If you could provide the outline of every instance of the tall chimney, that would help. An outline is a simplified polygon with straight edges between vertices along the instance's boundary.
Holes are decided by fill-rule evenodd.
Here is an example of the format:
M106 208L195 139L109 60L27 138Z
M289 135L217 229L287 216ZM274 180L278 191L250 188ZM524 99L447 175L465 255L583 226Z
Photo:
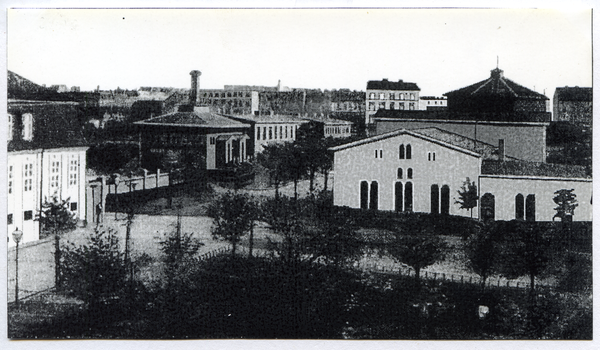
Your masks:
M201 74L201 72L197 70L190 71L191 79L190 102L191 105L195 105L197 101L198 96L199 82L199 78Z
M505 144L504 139L499 139L498 141L499 161L505 161Z

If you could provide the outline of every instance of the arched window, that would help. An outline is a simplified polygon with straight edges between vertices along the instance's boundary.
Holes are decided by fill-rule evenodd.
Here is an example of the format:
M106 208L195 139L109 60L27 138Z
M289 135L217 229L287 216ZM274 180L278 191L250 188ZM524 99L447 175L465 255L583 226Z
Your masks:
M412 149L410 144L409 143L406 147L406 159L411 159L412 153Z
M431 184L431 213L439 213L439 187L437 184L433 184L432 186Z
M515 200L515 219L519 220L523 220L524 218L524 196L520 193L516 195Z
M370 192L370 196L369 209L377 210L378 208L378 185L377 181L373 181L371 184Z
M413 170L412 168L408 168L407 173L407 177L408 179L412 179L413 177Z
M485 193L481 198L481 216L484 221L493 220L495 219L495 196L490 193Z
M405 95L402 93L400 93L400 100L404 100L405 99Z
M360 205L361 209L368 209L369 196L368 198L368 196L369 186L367 181L362 181L360 185Z
M403 177L403 170L402 168L398 168L397 173L397 177L398 179L402 179Z
M403 209L403 184L400 182L396 182L395 185L395 210L400 213Z
M411 182L407 182L405 186L404 201L404 210L409 212L413 210L413 186Z
M536 211L535 204L535 195L533 194L529 194L526 198L525 207L526 217L526 221L534 221L536 220L535 215Z
M403 144L399 146L399 159L405 159L405 147Z
M441 213L444 214L449 214L450 202L450 190L448 185L443 185L441 189Z

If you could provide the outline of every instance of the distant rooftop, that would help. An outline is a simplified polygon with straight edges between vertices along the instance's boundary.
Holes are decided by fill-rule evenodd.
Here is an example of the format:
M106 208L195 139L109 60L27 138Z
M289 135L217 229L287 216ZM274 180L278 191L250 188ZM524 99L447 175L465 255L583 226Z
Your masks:
M167 114L134 123L140 125L164 125L175 126L194 127L217 128L239 128L248 127L251 125L242 123L218 114L212 113L208 110L208 107L194 107L194 111L180 111Z
M558 99L560 101L579 101L592 102L593 98L593 91L591 87L579 87L557 87L555 91L555 99Z
M267 114L267 115L262 114L262 115L247 114L243 115L235 116L236 119L242 119L258 123L268 123L272 122L281 123L306 123L306 120L293 116L276 114L272 115Z
M493 159L498 160L499 153L497 147L488 143L487 143L450 132L434 127L428 127L430 128L413 129L412 131L437 140L480 154L485 159ZM511 157L507 157L511 159L516 159Z
M416 83L404 82L402 79L397 82L390 81L386 79L384 79L380 81L368 81L367 86L367 90L407 90L420 91L420 89Z

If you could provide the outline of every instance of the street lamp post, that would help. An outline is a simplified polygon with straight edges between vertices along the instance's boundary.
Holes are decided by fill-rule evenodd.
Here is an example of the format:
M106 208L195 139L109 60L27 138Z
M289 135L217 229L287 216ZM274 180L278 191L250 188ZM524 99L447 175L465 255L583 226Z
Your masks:
M19 244L23 235L23 232L18 229L18 226L15 231L12 233L13 239L16 244L16 252L15 261L16 265L15 274L15 303L18 309L19 305L19 292L18 281L19 283L18 274L18 258Z

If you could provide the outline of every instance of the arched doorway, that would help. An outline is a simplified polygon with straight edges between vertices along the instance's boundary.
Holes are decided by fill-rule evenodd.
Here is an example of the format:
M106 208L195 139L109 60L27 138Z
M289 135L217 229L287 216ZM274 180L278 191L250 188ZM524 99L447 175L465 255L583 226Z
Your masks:
M408 212L414 211L413 210L413 186L411 182L407 182L405 186L404 201L404 210Z
M490 193L485 193L481 198L481 217L484 221L493 220L495 219L495 196Z
M403 209L403 186L402 182L396 182L395 185L395 210L400 213Z
M430 195L431 199L431 205L430 207L431 213L435 213L435 214L439 213L439 186L436 184L432 184L431 187Z
M443 185L441 189L441 213L444 214L449 214L450 202L450 190L448 185Z
M373 181L371 184L370 193L370 198L369 209L377 210L378 208L378 185L377 181Z
M368 205L369 199L368 194L369 190L369 186L367 181L362 181L360 185L360 208L363 209L368 209Z

